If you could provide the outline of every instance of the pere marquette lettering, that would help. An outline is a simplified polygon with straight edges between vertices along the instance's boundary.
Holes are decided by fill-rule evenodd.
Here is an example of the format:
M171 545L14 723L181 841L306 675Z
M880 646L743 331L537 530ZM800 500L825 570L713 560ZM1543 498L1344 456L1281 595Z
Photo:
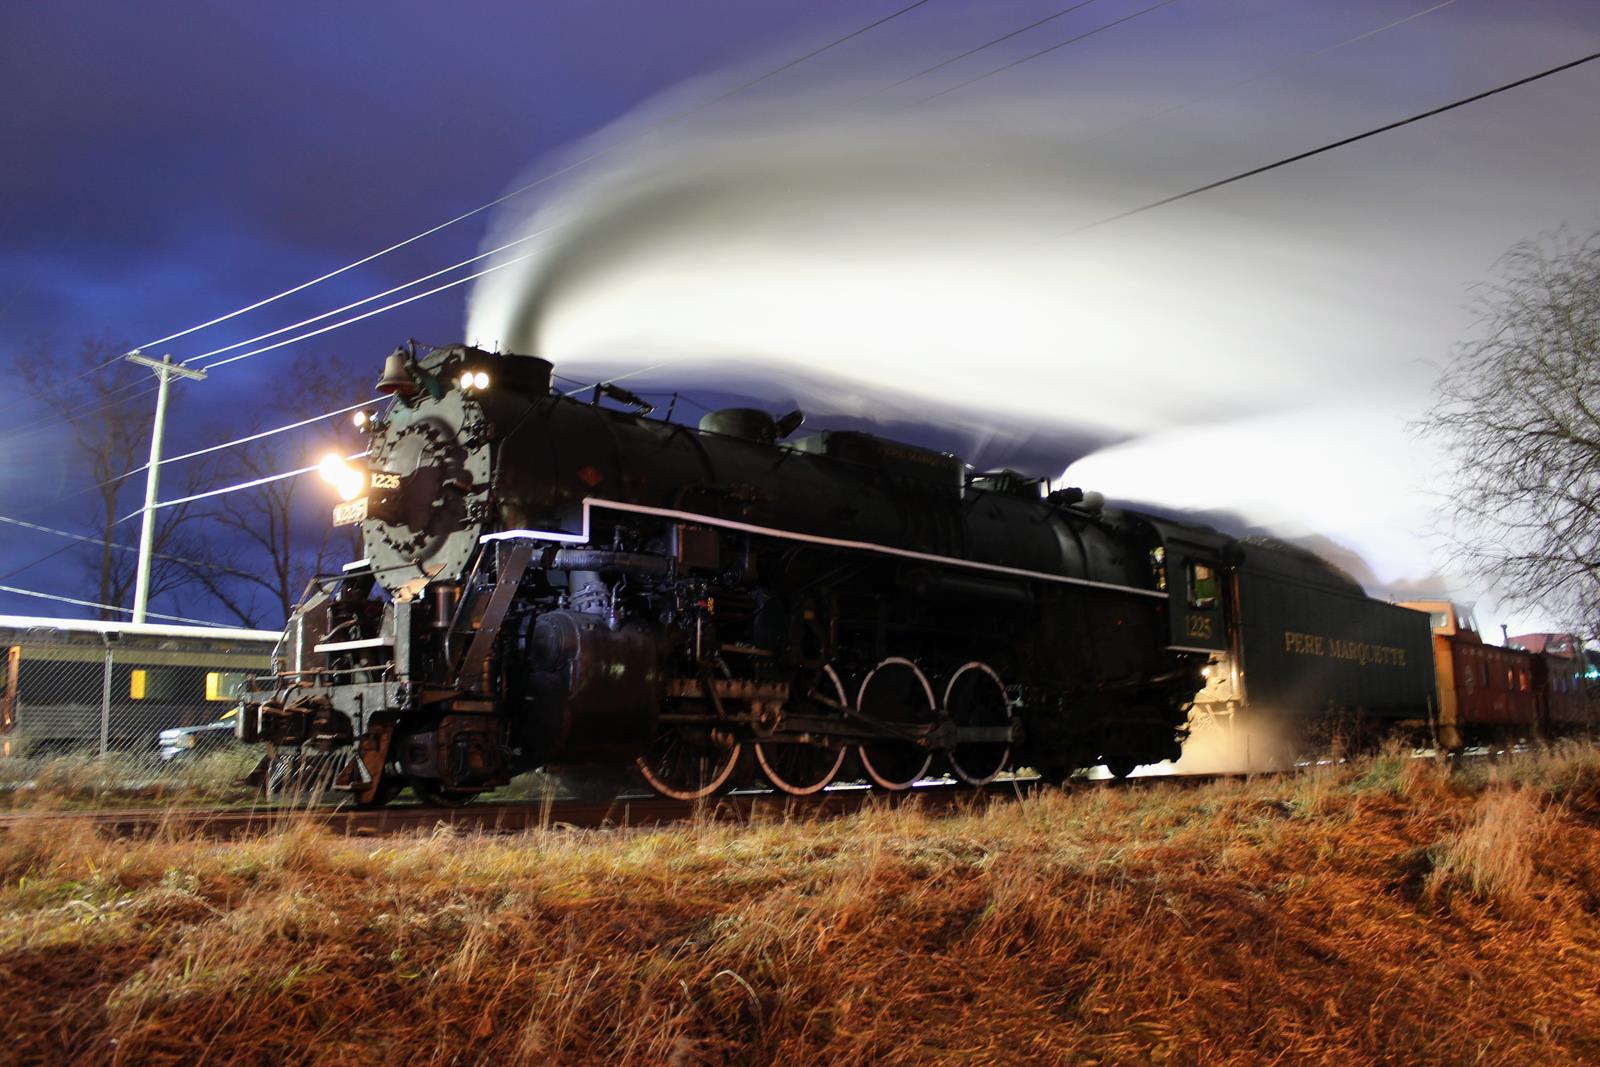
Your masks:
M1398 647L1385 646L1291 631L1285 631L1285 652L1323 656L1356 662L1364 666L1371 665L1406 666L1406 650Z

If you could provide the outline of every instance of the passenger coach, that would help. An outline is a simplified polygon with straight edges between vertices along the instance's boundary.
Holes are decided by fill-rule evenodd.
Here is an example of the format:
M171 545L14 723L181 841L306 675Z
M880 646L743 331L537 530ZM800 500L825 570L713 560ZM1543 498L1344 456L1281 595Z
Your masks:
M0 616L0 649L5 650L4 671L0 678L0 755L40 755L54 752L128 750L151 751L161 730L216 721L233 705L246 678L270 671L272 649L282 635L271 631L8 616Z

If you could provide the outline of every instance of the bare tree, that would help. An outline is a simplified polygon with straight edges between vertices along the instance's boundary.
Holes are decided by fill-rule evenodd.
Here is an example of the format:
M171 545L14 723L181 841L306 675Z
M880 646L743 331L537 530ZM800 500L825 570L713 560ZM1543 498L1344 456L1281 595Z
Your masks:
M1516 246L1499 264L1499 277L1478 294L1479 329L1440 377L1438 399L1423 421L1423 432L1440 442L1455 461L1449 501L1452 533L1463 558L1480 583L1497 588L1514 604L1552 611L1576 632L1600 635L1600 234L1581 241L1560 233Z
M192 576L244 626L282 625L311 576L352 558L360 550L349 529L337 530L330 523L331 504L315 476L303 476L267 481L256 487L217 497L204 514L217 532L218 543L225 545L227 572L197 568ZM328 451L348 452L356 439L348 415L330 417L296 431L264 437L228 450L220 467L225 482L250 482L313 464ZM230 426L231 435L244 437L341 407L359 398L347 379L330 374L328 360L302 356L289 368L284 380L294 382L294 390L271 408L273 427L257 416L245 424Z

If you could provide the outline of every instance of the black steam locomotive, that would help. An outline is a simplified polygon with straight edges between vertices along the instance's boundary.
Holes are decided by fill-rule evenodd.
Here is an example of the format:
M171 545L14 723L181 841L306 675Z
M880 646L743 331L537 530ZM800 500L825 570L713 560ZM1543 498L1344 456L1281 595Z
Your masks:
M1289 590L1289 613L1315 618L1321 606L1292 590L1323 589L1354 606L1356 631L1415 624L1400 637L1428 655L1427 617L1369 600L1324 563L1264 546L1243 546L1208 529L1105 508L1096 494L1046 488L1013 472L973 473L956 457L852 431L795 436L804 418L736 408L707 414L697 430L657 417L638 396L609 383L580 398L553 394L548 361L457 346L391 354L379 385L393 403L371 422L364 467L331 475L349 480L334 520L360 523L366 557L313 584L289 623L271 684L242 708L239 736L301 751L353 751L337 782L363 803L382 803L408 784L423 797L458 802L534 767L631 763L659 793L699 798L757 771L779 791L808 795L845 774L897 791L934 772L981 785L1015 764L1054 778L1102 762L1116 774L1178 755L1196 696L1218 709L1243 701L1239 630L1229 609L1241 572L1259 571ZM1403 685L1366 702L1394 718L1422 718L1428 695ZM1266 630L1309 631L1314 623L1267 619Z

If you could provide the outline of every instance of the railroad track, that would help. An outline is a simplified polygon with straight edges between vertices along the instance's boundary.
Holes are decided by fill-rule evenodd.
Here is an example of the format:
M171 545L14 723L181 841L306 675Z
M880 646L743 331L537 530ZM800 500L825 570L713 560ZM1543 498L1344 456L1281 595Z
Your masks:
M740 792L699 801L685 801L651 795L626 796L607 801L567 799L469 804L459 807L397 804L374 810L329 806L180 807L7 813L0 816L0 833L27 824L89 825L109 836L134 837L173 833L231 839L259 836L313 823L345 836L378 836L444 829L477 833L512 833L532 830L647 827L699 819L738 822L839 817L871 806L916 805L924 810L938 812L1020 798L1042 787L1036 778L1000 780L978 789L962 783L928 783L900 793L858 788L831 789L811 797L793 797L774 792ZM1071 781L1066 788L1137 788L1156 782L1194 786L1237 775L1214 774L1154 776L1118 781Z

